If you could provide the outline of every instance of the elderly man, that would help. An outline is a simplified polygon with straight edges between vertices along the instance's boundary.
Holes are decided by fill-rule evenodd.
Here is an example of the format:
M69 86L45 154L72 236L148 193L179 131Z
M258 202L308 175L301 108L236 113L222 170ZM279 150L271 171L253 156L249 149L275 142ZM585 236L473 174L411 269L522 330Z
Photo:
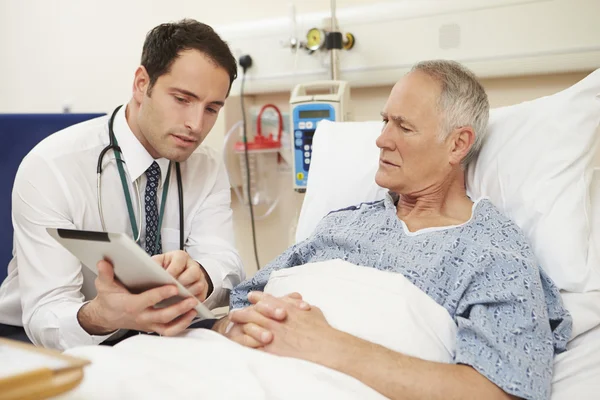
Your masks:
M246 346L260 348L270 353L312 361L352 376L391 399L443 399L454 398L501 399L512 398L549 399L554 355L564 350L571 331L571 318L561 304L558 290L540 268L522 231L485 199L470 199L466 194L464 173L465 165L476 156L484 140L489 112L487 96L473 74L457 63L448 61L430 61L418 64L394 86L382 113L384 126L376 144L381 150L376 182L390 191L384 200L332 212L322 220L310 238L290 248L252 278L238 286L232 293L231 308L241 308L216 323L213 329ZM447 311L457 326L454 364L442 364L410 357L335 329L329 325L318 308L307 304L296 296L278 298L262 293L272 271L332 259L342 259L354 264L402 274Z

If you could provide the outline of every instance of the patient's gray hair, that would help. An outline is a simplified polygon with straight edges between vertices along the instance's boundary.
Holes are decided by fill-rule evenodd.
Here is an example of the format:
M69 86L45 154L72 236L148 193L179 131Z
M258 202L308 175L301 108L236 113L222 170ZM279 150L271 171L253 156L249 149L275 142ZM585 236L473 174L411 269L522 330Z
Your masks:
M474 144L461 163L465 166L476 157L480 150L487 132L487 127L489 116L489 104L486 92L471 71L457 62L448 60L432 60L420 62L414 65L411 71L422 71L441 83L441 95L439 101L439 106L442 113L442 130L440 134L441 139L445 139L454 129L464 126L471 126L475 134Z

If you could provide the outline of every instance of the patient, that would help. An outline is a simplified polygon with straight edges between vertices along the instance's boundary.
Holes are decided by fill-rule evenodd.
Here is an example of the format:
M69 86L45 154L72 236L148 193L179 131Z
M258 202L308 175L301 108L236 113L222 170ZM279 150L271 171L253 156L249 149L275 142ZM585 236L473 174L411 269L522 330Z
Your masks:
M486 93L473 74L457 63L448 61L430 61L418 64L395 85L381 114L385 124L376 144L381 149L379 168L375 177L377 184L390 190L385 199L332 212L322 220L310 238L290 248L252 278L233 289L231 302L234 311L214 325L213 329L242 344L275 354L307 360L346 373L392 399L506 398L549 399L554 355L565 350L571 331L571 318L562 306L558 290L540 268L522 231L485 199L469 199L465 187L465 165L477 155L485 138L489 109ZM295 295L279 298L262 293L272 271L332 259L341 259L354 264L401 274L446 310L457 325L454 364L437 363L407 356L335 329L329 325L318 308L307 304ZM385 321L373 329L385 329ZM352 292L338 296L353 296Z

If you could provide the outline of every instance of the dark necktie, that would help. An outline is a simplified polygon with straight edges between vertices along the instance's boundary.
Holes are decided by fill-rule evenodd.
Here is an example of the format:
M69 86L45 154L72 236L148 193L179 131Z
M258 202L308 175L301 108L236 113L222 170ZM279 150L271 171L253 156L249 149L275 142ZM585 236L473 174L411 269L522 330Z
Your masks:
M154 161L149 168L145 172L147 178L147 182L145 192L146 233L145 240L145 250L150 256L163 253L161 243L156 241L158 232L158 223L159 215L157 197L157 192L160 180L160 166Z

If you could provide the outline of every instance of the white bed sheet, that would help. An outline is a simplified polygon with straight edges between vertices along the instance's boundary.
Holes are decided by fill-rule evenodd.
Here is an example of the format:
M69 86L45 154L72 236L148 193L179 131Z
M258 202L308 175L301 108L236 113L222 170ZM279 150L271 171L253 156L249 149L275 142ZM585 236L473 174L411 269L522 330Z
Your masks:
M384 399L380 394L352 377L319 365L296 359L276 356L243 347L212 331L202 330L191 330L177 338L166 338L139 336L124 341L112 348L101 346L89 346L67 350L68 354L90 359L92 363L86 369L81 386L59 398L64 400L127 399L167 399L209 398L273 400L278 399ZM451 362L454 352L455 325L445 309L411 283L403 275L353 265L340 259L291 268L274 273L265 291L274 295L281 295L297 290L306 294L306 300L319 306L330 323L337 328L400 352L424 359L441 362ZM339 296L340 293L352 293L352 296ZM391 311L396 318L387 317ZM320 275L316 285L315 274ZM378 313L371 313L377 307Z
M90 358L92 362L80 387L59 398L66 400L84 399L179 398L305 399L309 398L382 399L381 395L353 378L321 366L300 360L275 356L242 347L211 331L191 330L180 338L163 338L142 336L127 340L114 347L92 346L68 350L69 354ZM278 271L272 275L266 291L274 295L280 295L295 291L303 293L307 301L320 306L329 322L337 328L402 353L438 362L451 362L454 351L455 324L445 310L401 275L357 266L337 259ZM556 357L551 400L591 400L600 398L600 326L570 342L568 351ZM351 295L340 299L330 288L334 286ZM392 311L398 318L385 318ZM379 325L380 329L363 329Z
M555 359L552 392L552 400L595 400L600 399L600 325L570 342L567 351L559 355Z

